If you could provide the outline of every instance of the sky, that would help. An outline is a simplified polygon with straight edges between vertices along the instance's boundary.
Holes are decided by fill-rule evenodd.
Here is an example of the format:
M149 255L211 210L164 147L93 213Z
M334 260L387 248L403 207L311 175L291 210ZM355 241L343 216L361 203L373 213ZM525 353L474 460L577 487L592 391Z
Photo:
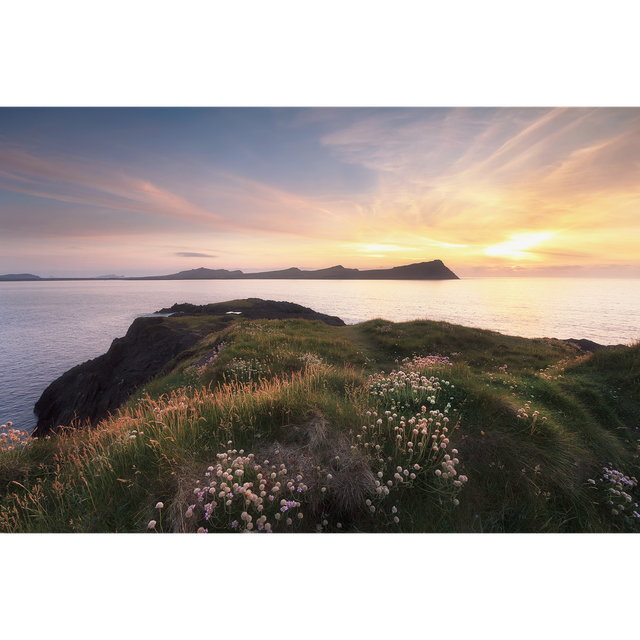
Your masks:
M318 269L340 264L348 268L375 269L440 259L459 276L559 276L640 277L640 109L632 107L382 108L129 108L1 107L0 112L0 273L30 273L45 277L91 277L110 274L130 276L167 274L200 267L256 271L286 268Z

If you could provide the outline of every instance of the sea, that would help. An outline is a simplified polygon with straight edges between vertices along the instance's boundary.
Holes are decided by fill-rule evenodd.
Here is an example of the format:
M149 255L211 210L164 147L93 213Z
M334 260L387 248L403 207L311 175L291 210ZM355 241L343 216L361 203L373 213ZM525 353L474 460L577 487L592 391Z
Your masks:
M32 409L45 388L55 379L74 366L105 353L115 338L122 337L136 317L146 316L177 303L203 304L251 297L297 303L323 313L340 317L349 325L378 317L395 322L423 319L439 320L518 336L587 339L606 345L629 344L640 339L640 279L534 278L465 278L445 281L253 280L136 281L118 280L29 282L0 282L0 423L12 422L15 428L31 432L37 421Z

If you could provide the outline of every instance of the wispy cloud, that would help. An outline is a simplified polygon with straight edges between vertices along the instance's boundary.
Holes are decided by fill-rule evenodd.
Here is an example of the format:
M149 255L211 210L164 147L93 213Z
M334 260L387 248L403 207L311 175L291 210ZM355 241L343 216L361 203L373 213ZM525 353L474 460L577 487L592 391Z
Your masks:
M97 118L91 144L76 134L71 114L65 130L52 127L48 138L14 136L0 126L3 144L0 150L0 218L5 253L38 253L38 243L81 239L89 246L117 247L124 253L137 246L160 259L216 258L222 254L238 268L289 266L295 262L319 267L348 258L352 267L373 256L390 266L410 260L440 258L455 265L513 266L623 263L638 263L640 188L640 110L582 108L484 109L259 110L226 112L223 126L210 133L212 118L189 130L184 123L165 134L170 119L145 139L130 141L120 128L110 138ZM137 123L144 122L143 112L136 112Z
M499 110L439 110L423 120L416 118L419 112L379 113L369 119L325 136L321 141L347 162L364 164L380 173L378 189L367 195L358 203L369 219L390 221L395 233L410 231L436 240L443 244L476 246L480 252L518 235L554 232L559 243L569 238L562 231L580 228L584 234L599 232L605 215L607 223L620 228L636 227L629 208L638 206L640 191L638 176L640 140L640 113L634 109L503 109ZM506 251L505 257L532 257L524 252L517 256Z
M225 232L235 231L308 236L331 237L343 235L345 220L319 202L244 176L235 175L212 168L207 181L184 179L181 189L189 193L189 198L156 184L152 180L135 175L136 168L123 169L107 163L81 162L62 157L38 157L21 150L0 150L0 189L44 199L91 207L85 210L84 225L72 216L59 216L58 223L64 232L79 233L85 225L92 234L95 230L94 217L100 218L100 211L109 211L142 214L148 217L148 224L153 226L153 218L168 218L184 224L194 224ZM24 210L20 216L20 228L27 222ZM162 182L162 175L155 182ZM67 225L64 220L74 221Z
M128 174L122 169L111 164L92 161L78 161L64 157L40 157L18 149L0 150L0 164L3 168L0 178L0 189L36 197L109 210L138 213L154 216L160 216L207 225L222 224L224 218L196 206L183 197L157 186L148 180Z
M190 258L188 257L209 258L217 258L217 256L203 253L191 252L176 252L171 255L179 257L185 257Z

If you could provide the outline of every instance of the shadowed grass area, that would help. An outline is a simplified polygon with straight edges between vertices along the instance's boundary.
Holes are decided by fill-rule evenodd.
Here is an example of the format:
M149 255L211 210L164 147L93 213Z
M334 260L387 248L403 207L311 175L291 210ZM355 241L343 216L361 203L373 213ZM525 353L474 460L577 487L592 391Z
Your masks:
M118 414L92 430L77 427L50 438L27 440L6 424L0 446L0 530L8 532L218 531L329 532L607 532L638 530L638 443L640 391L640 345L585 354L578 348L556 340L530 340L428 320L398 323L378 319L344 328L307 320L248 320L183 317L169 320L202 328L202 340L173 360L162 375L138 390Z

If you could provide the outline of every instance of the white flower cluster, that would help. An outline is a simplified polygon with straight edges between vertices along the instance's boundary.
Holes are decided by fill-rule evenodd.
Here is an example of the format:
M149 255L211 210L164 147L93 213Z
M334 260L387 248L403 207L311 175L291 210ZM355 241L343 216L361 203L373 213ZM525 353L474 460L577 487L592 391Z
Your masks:
M261 374L267 372L266 367L262 364L255 360L246 360L237 358L233 358L227 366L227 370L240 382L248 382L257 374Z
M308 367L318 367L322 365L323 361L321 357L315 354L308 352L297 357Z
M626 475L620 471L607 467L603 467L603 472L597 483L594 479L589 479L588 482L598 488L602 487L606 493L606 504L611 507L611 511L614 516L625 515L635 519L640 519L639 506L637 502L632 504L634 498L626 491L631 491L637 487L638 481L636 477Z
M254 454L229 448L226 452L217 454L218 462L208 467L204 474L205 482L197 480L192 491L196 501L186 509L184 516L203 524L203 532L208 532L207 526L213 525L215 529L228 529L247 532L254 531L272 532L278 526L289 527L303 519L302 504L297 498L302 497L308 488L301 473L292 476L284 463L277 465L265 460L259 464Z
M450 478L452 479L458 477L453 483L455 487L460 487L468 481L468 477L464 475L458 475L455 467L459 464L459 459L456 457L452 458L447 453L441 463L441 469L436 469L435 474L438 477L444 479ZM453 448L452 453L454 456L458 454L458 450Z

